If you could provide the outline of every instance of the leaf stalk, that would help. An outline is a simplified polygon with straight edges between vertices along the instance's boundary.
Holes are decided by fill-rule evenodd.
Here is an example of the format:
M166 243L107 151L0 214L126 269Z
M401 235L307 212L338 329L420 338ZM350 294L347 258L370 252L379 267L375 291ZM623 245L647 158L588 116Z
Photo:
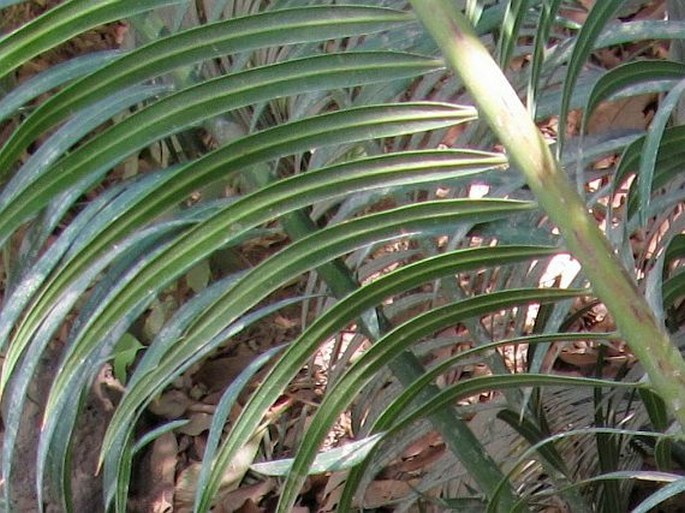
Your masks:
M642 364L656 393L662 397L674 415L682 430L685 426L685 362L678 350L610 246L608 241L589 213L583 201L551 152L541 133L515 91L491 55L478 38L465 16L448 0L411 0L415 13L435 40L449 64L455 71L474 99L479 111L505 148L512 163L521 170L540 205L561 233L568 249L580 263L597 297L604 303L615 319L618 329Z

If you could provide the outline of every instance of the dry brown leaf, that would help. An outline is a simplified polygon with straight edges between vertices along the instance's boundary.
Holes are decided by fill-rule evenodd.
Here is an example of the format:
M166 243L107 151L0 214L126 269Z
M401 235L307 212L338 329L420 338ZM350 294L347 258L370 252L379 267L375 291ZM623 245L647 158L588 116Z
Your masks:
M289 330L298 327L300 323L299 319L290 319L285 317L281 315L276 315L274 319L274 323L280 328L285 330Z
M655 101L656 97L652 95L641 95L622 100L601 103L595 110L588 123L588 133L604 133L610 129L622 128L637 129L642 130L646 129L650 121L650 117L647 112L649 105Z
M189 423L182 426L178 429L179 432L194 437L199 435L203 432L209 430L213 417L211 414L203 412L196 412L191 415Z
M586 350L575 350L571 348L563 348L559 354L559 359L565 363L580 368L593 367L597 365L598 354L596 349L588 346Z
M177 459L178 446L176 436L171 432L167 432L162 435L153 442L150 463L150 471L149 482L151 486L149 498L149 513L166 513L173 511L175 476L175 471Z
M367 487L362 504L355 501L353 507L362 507L371 509L381 507L389 503L403 498L410 494L416 486L420 483L420 478L408 480L386 479L381 479L374 481ZM317 513L331 513L335 512L342 492L345 481L345 473L335 473L330 476L329 481L325 488L324 495L321 505Z
M346 473L342 472L338 472L330 475L323 491L321 499L319 501L320 506L317 513L329 513L335 511L341 495L346 478Z
M406 481L398 480L377 480L372 482L368 487L364 496L363 505L366 508L378 508L408 496L420 482L419 478Z
M422 452L410 458L404 460L396 465L393 465L392 470L401 473L425 472L445 454L445 444L440 444L427 446Z
M204 362L200 368L193 376L194 381L205 386L209 392L223 391L254 359L255 355L251 353L245 355L224 357Z
M229 493L237 489L254 459L266 429L262 427L249 442L241 447L223 475L217 500L219 503ZM176 482L174 511L183 512L191 512L197 488L197 481L202 463L193 463L180 473Z
M180 390L171 390L164 393L157 399L150 403L149 410L156 415L162 417L169 419L175 419L181 417L192 403L192 401L185 393Z
M263 509L259 507L250 499L249 499L235 512L240 513L265 513Z
M442 438L439 433L432 431L431 432L409 444L402 454L402 459L406 459L418 456L422 452L431 446L437 445L442 442Z
M275 489L275 481L271 478L253 485L243 486L226 494L217 505L214 510L215 513L230 513L248 511L261 511L261 509L253 510L249 508L256 508L266 494Z
M587 18L588 12L594 2L593 0L582 0L581 2L583 5L584 9L572 8L565 9L565 8L560 9L560 14L566 18L579 24L583 24Z

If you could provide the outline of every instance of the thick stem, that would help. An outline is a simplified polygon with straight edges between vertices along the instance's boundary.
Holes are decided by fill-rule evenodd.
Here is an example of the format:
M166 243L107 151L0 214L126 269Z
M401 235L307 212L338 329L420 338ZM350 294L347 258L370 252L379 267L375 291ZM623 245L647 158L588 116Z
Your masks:
M506 149L510 159L524 174L528 184L552 222L557 225L569 250L580 263L596 294L612 314L621 333L641 362L656 393L662 397L680 424L685 429L685 362L612 250L606 238L587 211L584 203L551 153L540 132L509 82L461 12L456 9L451 0L411 0L415 12L436 41L446 58L475 100L481 113Z

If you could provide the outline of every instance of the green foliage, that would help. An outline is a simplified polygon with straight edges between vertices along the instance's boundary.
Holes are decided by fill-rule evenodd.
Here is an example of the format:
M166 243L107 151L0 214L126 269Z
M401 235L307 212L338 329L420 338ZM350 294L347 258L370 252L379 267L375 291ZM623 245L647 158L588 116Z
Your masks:
M113 361L112 365L113 369L114 377L119 380L122 384L126 384L127 378L127 369L135 360L137 353L145 347L134 337L127 332L117 344L113 352Z
M496 150L496 134L481 121L463 87L470 81L447 70L432 39L403 0L366 1L344 6L328 1L285 0L230 2L71 0L0 39L0 76L7 80L38 55L96 25L126 19L130 38L124 49L79 56L13 86L0 103L9 136L0 150L0 237L4 277L0 332L4 436L2 454L3 502L12 510L18 444L32 381L40 377L50 382L35 456L39 505L46 490L62 509L73 510L70 479L78 422L94 381L108 360L125 389L109 421L99 457L106 507L126 512L135 454L160 435L183 428L183 419L140 433L149 406L172 385L219 352L236 351L248 332L270 322L272 315L298 309L305 326L282 347L265 350L225 390L214 412L203 460L194 485L195 511L206 512L227 489L267 474L282 477L278 512L291 511L309 474L344 469L347 473L338 508L356 508L375 475L412 442L435 430L447 449L437 465L425 469L413 492L396 499L398 509L469 507L476 511L540 510L561 500L573 511L611 511L619 499L626 508L635 478L669 483L638 507L639 512L684 491L676 472L642 470L636 438L654 439L660 467L675 463L680 443L672 409L636 364L604 376L603 351L627 337L615 331L575 333L573 300L607 290L581 272L568 287L542 276L552 258L569 250L550 219L558 208L523 180L521 161ZM602 221L625 283L635 282L655 319L669 329L678 345L683 296L682 145L683 130L673 123L683 82L683 63L645 58L608 70L588 64L593 51L603 47L655 39L685 39L685 23L678 20L627 21L632 2L598 2L581 27L565 17L577 2L506 1L458 2L528 105L537 122L554 115L563 128L573 108L586 109L577 134L557 133L559 161L582 194L583 209ZM330 361L326 392L288 455L271 410L324 344L352 330L356 338ZM648 131L605 128L601 133L585 133L590 115L605 100L668 92ZM598 348L597 371L582 377L557 375L542 364L551 347L578 340ZM342 412L350 412L359 450L350 461L348 446L323 454L320 446ZM241 258L243 252L272 236L280 242L254 259ZM47 369L43 357L59 348L59 365ZM526 54L530 65L514 68L509 65ZM617 165L597 166L597 161L617 156ZM239 416L226 421L243 393ZM467 377L486 365L490 376ZM474 185L483 186L486 196L477 200ZM489 392L486 403L467 400ZM274 444L260 443L268 431Z

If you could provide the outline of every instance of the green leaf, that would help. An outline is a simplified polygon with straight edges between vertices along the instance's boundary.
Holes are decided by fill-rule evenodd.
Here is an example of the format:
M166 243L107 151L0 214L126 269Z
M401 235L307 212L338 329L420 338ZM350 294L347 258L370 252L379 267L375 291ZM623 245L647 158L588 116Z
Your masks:
M379 136L405 133L426 128L448 126L471 115L471 111L464 113L462 109L438 104L402 104L393 106L363 108L333 113L267 130L236 142L196 162L168 173L159 181L157 194L133 198L135 211L129 206L127 216L116 217L115 224L105 217L106 224L97 231L97 239L81 252L58 276L58 281L53 288L56 295L43 294L40 300L42 304L34 306L15 336L19 341L12 346L6 357L2 384L3 388L27 342L21 342L41 324L40 317L52 309L64 285L83 273L84 263L102 258L101 253L111 251L111 246L121 242L119 237L151 220L202 185L202 176L223 173L232 167L238 169L271 158L320 145L367 138L372 134ZM199 233L190 234L179 242L191 248L198 260L247 231L248 219L234 218L234 209L225 209L221 215L216 215L211 223L205 225ZM158 274L144 289L148 295L161 285L182 273L184 269L171 267L173 271L161 282ZM254 211L243 202L244 212L259 219L258 224L272 218L268 210ZM197 236L214 241L210 247L198 241ZM230 223L234 226L233 232L225 229ZM188 266L196 262L189 261Z
M85 77L45 102L18 129L0 151L0 178L5 177L23 149L43 132L63 120L72 113L85 108L119 90L162 75L178 67L229 54L236 54L265 47L330 39L376 32L408 20L407 14L387 9L356 7L322 6L263 13L220 22L187 30L155 41L126 55L95 73ZM117 0L108 0L108 3L131 5Z
M0 40L0 80L20 65L80 33L94 27L119 20L158 7L180 3L187 0L139 0L135 2L123 2L119 0L100 0L95 3L89 0L74 0L54 7L41 16L33 20Z
M529 0L513 0L507 4L507 8L504 18L502 27L503 29L499 43L498 54L498 62L503 69L509 65L520 34L520 29L526 15L528 14Z
M624 63L606 72L595 84L584 108L582 130L586 131L588 121L595 108L602 102L607 100L616 92L640 82L649 82L666 81L670 84L685 77L685 64L671 61L655 61L649 60Z
M211 278L211 271L208 259L204 260L191 268L186 275L186 281L189 287L196 293L198 293L205 289L209 283Z
M200 509L208 505L220 478L221 470L231 459L231 452L237 449L253 431L263 415L288 382L299 370L311 353L312 349L325 339L325 334L331 333L376 304L380 297L384 297L392 290L399 290L425 282L430 279L430 274L415 275L417 268L431 269L431 266L437 266L432 271L432 276L440 276L445 270L437 265L451 266L483 265L482 259L477 258L482 252L463 252L465 262L454 258L437 257L431 260L417 263L415 268L402 272L405 268L392 275L395 279L387 279L377 286L376 282L361 288L353 294L354 300L344 301L338 304L343 305L335 309L335 315L343 315L342 319L330 314L321 317L296 344L291 345L263 383L258 393L254 394L249 404L244 410L240 420L236 422L234 429L219 453L212 478L203 498ZM405 276L409 283L399 280L400 276ZM314 237L309 237L299 243L305 243ZM503 257L502 253L496 252L499 258ZM476 257L475 261L470 261L469 257ZM318 246L309 244L310 248ZM374 289L379 292L370 293Z
M99 68L104 66L121 55L118 51L101 51L77 57L51 67L28 79L12 90L0 100L0 122L13 115L23 106L43 94L69 81L91 73Z
M114 377L125 385L127 381L127 369L135 360L137 353L145 347L132 335L127 332L114 348L113 355L113 369Z
M545 436L536 425L527 418L523 418L519 413L508 410L503 410L497 413L498 419L502 420L508 424L513 428L532 445L537 443L543 440ZM565 463L557 450L552 446L545 445L540 448L539 454L559 472L568 475L568 470Z
M376 345L348 367L343 359L313 425L293 459L255 464L255 468L286 477L280 510L292 503L303 478L327 458L350 471L341 505L348 504L363 473L384 448L400 449L422 415L460 464L441 474L429 468L417 490L396 507L467 508L513 511L559 496L575 513L602 507L596 493L609 480L632 479L628 472L594 476L592 464L567 477L575 460L564 451L589 433L601 440L637 436L629 430L580 429L557 436L553 415L570 418L562 403L583 386L633 387L508 375L499 351L503 344L530 344L540 353L552 342L616 339L618 334L563 334L557 330L571 297L591 290L537 291L545 262L564 248L543 211L526 202L425 201L468 194L472 183L489 185L488 198L531 198L520 176L507 170L507 156L474 151L390 151L448 145L457 131L459 144L491 148L495 138L484 124L446 132L454 125L475 119L475 109L423 102L425 98L449 102L463 94L463 83L446 75L439 60L414 54L433 54L436 46L401 2L363 0L369 7L297 0L219 2L199 8L194 3L137 17L129 27L150 43L129 53L77 58L16 86L0 103L0 117L9 116L9 139L0 150L0 238L4 243L0 347L4 356L0 389L5 405L2 464L5 497L9 497L18 429L32 380L47 347L66 326L65 352L50 394L36 462L40 495L44 479L65 503L70 498L70 438L91 378L103 363L112 360L120 380L132 373L101 453L107 507L126 512L136 449L176 423L155 429L136 443L135 428L151 397L216 349L237 343L236 334L304 297L273 304L273 294L313 270L310 287L328 285L327 298L306 303L302 314L315 321L288 349L275 349L239 377L217 406L198 482L196 508L206 512L227 476L238 481L248 471L265 425L264 414L321 343L354 325ZM563 1L469 2L465 3L489 49L496 42L501 62L533 50L530 66L506 71L517 97L530 71L528 112L518 111L518 120L586 106L588 113L601 101L648 92L666 93L682 75L682 65L648 60L603 72L586 65L591 52L604 46L685 36L685 23L669 19L605 23L640 2L596 2L584 27L558 16ZM684 130L664 127L677 93L666 97L649 137L626 132L594 135L579 142L578 184L596 176L609 181L586 202L589 209L601 204L643 166L627 195L626 214L609 212L616 248L645 220L648 231L685 198L679 176ZM7 82L32 57L93 26L173 1L71 0L0 40L0 68ZM487 387L501 390L509 421L520 433L499 422L507 437L533 447L508 461L461 417L499 404L462 408L454 400ZM664 256L650 270L640 290L673 310L685 293L681 262L677 221L667 229L654 252ZM368 382L359 403L366 420L363 435L375 440L342 463L337 452L319 454L322 432ZM220 274L235 273L215 284L209 265L220 253L273 230L288 235L276 254L246 272L233 262L221 266ZM426 369L411 351L427 352L455 341L430 333L453 322L463 323L475 347ZM535 319L536 336L520 336L529 326L520 307L503 328L485 326L479 315L519 301L563 301ZM443 372L484 360L497 375L457 390L441 390L433 385ZM631 425L641 425L648 410L655 429L670 426L667 403L640 385L643 401L630 400ZM232 403L258 367L271 357L274 367L235 425L225 426ZM151 308L159 316L153 341L128 370L137 349L127 333L132 322L141 323ZM371 395L380 393L374 382L387 363L401 389L386 411ZM424 491L456 476L468 495L435 501ZM531 405L545 414L521 407L518 387L562 386ZM134 180L120 179L121 162L141 162L163 150L160 171L141 165ZM596 158L626 151L617 172L592 167ZM187 286L195 293L164 310L164 291ZM205 129L219 148L206 155L194 141ZM211 187L221 195L239 179L240 194L206 202ZM565 145L563 166L573 170L577 154ZM652 433L666 463L669 440ZM406 241L410 248L387 254L383 247ZM200 205L185 202L194 191L203 191ZM223 15L233 18L186 29L198 20L220 20ZM524 477L518 464L525 461L531 473ZM639 380L640 370L634 367L627 378ZM515 148L506 146L516 168ZM501 333L510 339L488 344ZM404 105L384 105L400 97Z
M502 156L484 154L479 152L432 152L428 151L404 155L388 155L316 171L276 184L271 188L247 198L243 202L234 204L231 209L244 209L259 216L252 222L259 224L275 216L315 200L314 191L319 190L320 197L329 197L342 194L354 187L370 187L403 183L422 183L433 180L440 180L458 173L467 174L478 172L502 161ZM85 236L85 243L95 234L101 234L102 230L97 222L92 222L86 217L85 222L91 232L85 231L77 224L73 225L74 233ZM29 335L17 335L18 339L10 348L11 355L20 355L23 347L22 342ZM249 229L250 223L236 211L226 219L231 219ZM43 296L50 319L59 321L59 316L55 315L49 296ZM4 376L10 375L12 367L7 363L14 358L8 354ZM35 323L42 324L37 308L30 308L31 315L36 314ZM154 344L146 353L145 358L152 357L158 344ZM11 459L6 452L4 459L6 472ZM108 220L111 215L108 211L102 211L103 219ZM67 297L71 298L78 297L78 293L68 292ZM22 399L25 395L19 386L18 397ZM5 451L11 450L12 444L5 445ZM61 298L58 303L69 308ZM335 182L327 183L328 178L335 178ZM122 199L135 200L135 196ZM32 279L28 283L35 284L36 279ZM157 282L159 288L165 284ZM41 355L39 350L32 354ZM46 258L54 255L48 252ZM125 245L117 245L122 250ZM23 293L19 298L24 299Z
M395 331L394 337L409 336L417 340L422 334L410 332L416 324L421 330L432 331L435 326L431 326L427 329L420 324L428 321L447 325L450 320L471 316L477 317L480 312L468 311L473 307L480 309L496 308L493 304L504 307L513 303L536 297L542 301L566 298L574 295L573 291L550 290L550 295L534 290L522 290L502 291L468 299L449 308L443 308L441 312L431 312L407 323L405 329ZM517 340L511 340L484 345L458 354L442 362L406 388L374 422L370 428L370 432L382 431L392 429L399 425L398 419L401 413L412 405L419 405L434 401L441 392L430 398L421 398L421 392L439 376L462 361L468 361L469 357L478 352L491 350L500 345L519 342L541 342L549 339L544 336L539 337L523 337ZM369 463L369 459L350 473L339 504L341 508L349 507L363 473ZM490 498L494 495L500 482L478 483ZM470 446L460 449L465 454L478 448ZM494 302L486 307L489 295ZM475 474L471 469L467 467L468 473ZM342 394L338 393L338 400ZM552 340L557 338L553 335Z
M250 380L276 353L282 349L281 347L275 347L261 354L243 370L237 378L233 381L222 395L214 414L203 457L209 462L213 461L223 433L225 424L229 414L238 399L239 395ZM203 465L198 476L196 491L196 503L198 503L209 478L211 469L211 465Z
M663 186L673 179L678 168L675 163L685 151L683 144L685 140L685 128L680 126L666 128L660 136L651 186L651 192ZM622 186L631 172L636 172L640 164L647 138L643 136L627 146L620 160L612 186L614 193ZM638 188L637 183L633 183L629 190L626 208L628 217L631 218L637 214L641 201L641 192Z
M672 475L671 478L673 481L668 483L646 499L641 502L638 506L633 509L631 513L647 513L654 510L653 509L667 500L685 492L685 479L676 475ZM651 476L645 476L648 478Z
M551 30L562 2L562 0L552 0L547 2L542 2L538 29L535 34L533 56L532 54L530 77L527 90L527 105L532 117L536 117L538 97L538 92L540 88L540 79L545 59L545 50L547 45Z
M160 138L222 113L257 102L303 91L340 87L416 74L436 67L436 61L415 56L398 54L391 58L383 54L362 53L358 54L326 55L278 64L216 79L168 97L131 116L59 161L50 173L44 166L32 172L21 170L20 185L13 186L0 196L0 215L13 221L5 225L0 221L0 243L24 221L46 206L54 196L77 184L85 188L96 182L112 167L124 160L127 156ZM194 164L229 153L229 145L205 157ZM461 109L464 120L472 119L476 113L470 109ZM202 183L196 175L194 190L213 182ZM283 134L284 127L278 127L273 134ZM368 115L366 123L374 123ZM453 114L458 108L451 107Z
M162 361L138 381L135 373L130 381L128 392L116 412L103 447L103 454L108 454L108 447L121 429L130 426L128 418L148 402L171 379L211 349L206 343L215 338L229 325L272 291L308 270L316 267L337 256L374 241L390 240L431 229L443 230L454 223L475 218L481 219L494 218L529 209L530 205L522 202L470 201L423 203L361 218L331 227L295 243L246 274L218 300L195 319L190 332L185 335L183 344L173 345ZM68 399L68 391L84 374L84 362L96 365L98 352L107 351L107 347L93 347L91 340L105 340L113 325L123 312L141 307L145 300L145 291L159 284L159 277L183 272L184 267L194 262L193 252L203 252L208 248L194 235L154 257L131 285L113 293L103 305L112 304L111 308L96 316L91 316L88 323L72 344L62 372L55 381L45 415L46 423L38 454L45 455L51 434L56 426L54 413L63 409ZM226 233L226 223L217 223L215 236L211 236L211 230L206 234L220 244ZM184 260L189 263L184 266L178 263Z
M522 248L482 248L478 250L469 250L425 260L403 268L359 289L317 320L295 344L291 345L245 409L240 420L236 422L233 432L226 442L218 459L219 468L230 460L230 451L239 446L244 436L252 430L263 414L288 381L292 378L309 356L314 348L329 335L390 295L415 286L459 269L465 269L487 265L487 257L490 253L493 261L502 262L509 259L525 258L537 250ZM308 435L307 440L311 442L310 448L318 449L317 438L310 439ZM211 487L203 504L208 504L212 489ZM373 347L383 347L380 342ZM332 396L341 399L340 395Z
M317 454L308 470L308 474L320 474L330 472L338 472L348 470L360 462L378 442L381 438L383 434L375 434L326 451L321 453ZM295 458L288 458L286 459L268 462L254 463L249 467L258 473L270 476L279 476L284 477L290 472Z
M607 22L614 16L624 0L606 0L595 3L577 35L564 79L561 105L559 111L559 128L557 146L557 156L562 154L566 136L565 132L572 95L579 76Z

